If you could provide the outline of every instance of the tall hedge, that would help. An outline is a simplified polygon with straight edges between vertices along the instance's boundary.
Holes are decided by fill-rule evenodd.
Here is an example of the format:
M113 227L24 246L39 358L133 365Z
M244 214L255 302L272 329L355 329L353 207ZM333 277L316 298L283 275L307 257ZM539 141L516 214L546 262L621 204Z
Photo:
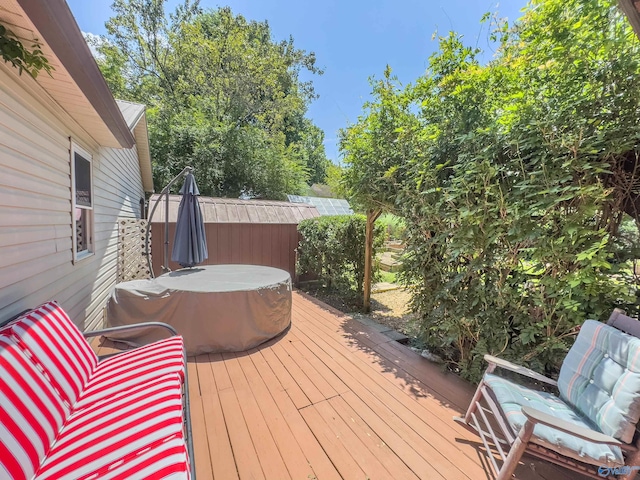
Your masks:
M365 240L366 217L362 215L336 215L304 220L299 224L298 229L301 234L301 238L298 248L298 274L315 274L330 288L362 294L364 278ZM374 253L384 242L384 229L377 224L374 233ZM377 272L375 267L373 275Z
M359 122L344 134L345 161L353 173L346 175L352 193L364 188L374 197L391 204L407 224L407 248L403 266L406 281L413 289L412 307L420 319L422 339L468 378L478 380L484 367L483 354L489 353L527 364L537 370L554 373L571 345L578 326L587 318L606 320L614 306L637 312L639 283L632 263L640 258L637 235L625 237L625 230L640 218L640 42L614 0L533 0L515 24L496 23L493 34L500 47L489 63L484 65L477 49L465 45L463 39L453 33L440 39L439 49L430 59L426 74L404 90L388 75L374 85L374 99Z

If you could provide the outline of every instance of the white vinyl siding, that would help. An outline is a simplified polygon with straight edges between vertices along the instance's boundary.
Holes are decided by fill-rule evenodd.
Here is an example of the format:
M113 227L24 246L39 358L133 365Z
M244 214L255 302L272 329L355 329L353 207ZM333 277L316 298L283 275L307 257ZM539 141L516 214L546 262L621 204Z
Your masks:
M117 268L118 217L139 217L139 201L144 195L136 149L101 148L52 101L46 105L21 87L21 81L0 68L0 321L48 300L57 299L81 329L93 329L101 326L103 307L116 280ZM93 184L93 255L73 264L71 166L70 138L92 156Z

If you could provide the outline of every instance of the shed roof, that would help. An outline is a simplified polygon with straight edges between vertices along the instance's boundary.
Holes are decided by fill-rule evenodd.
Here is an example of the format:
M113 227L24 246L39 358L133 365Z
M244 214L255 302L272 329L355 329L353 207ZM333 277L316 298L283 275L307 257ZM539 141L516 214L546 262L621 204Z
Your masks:
M123 100L116 99L116 103L121 111L122 115L130 130L134 128L144 113L146 108L144 104L141 104Z
M264 224L298 224L301 220L321 216L313 205L275 201L261 200L245 200L225 198L198 197L205 223L241 223ZM181 195L169 195L169 222L176 222L178 206L181 199ZM164 198L159 204L152 220L153 224L164 222L165 202ZM150 200L151 209L160 195L153 195Z

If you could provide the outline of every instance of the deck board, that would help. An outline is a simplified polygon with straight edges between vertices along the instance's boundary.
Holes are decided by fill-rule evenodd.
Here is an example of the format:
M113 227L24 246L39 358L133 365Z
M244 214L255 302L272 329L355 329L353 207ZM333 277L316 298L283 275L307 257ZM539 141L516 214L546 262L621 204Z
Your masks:
M320 445L311 429L302 416L301 411L303 407L297 407L292 398L289 390L285 389L283 384L279 383L278 379L266 360L264 356L268 356L269 351L262 349L258 351L250 350L250 358L254 366L258 371L266 386L304 454L307 462L317 478L325 478L333 480L341 478L334 465Z
M287 479L291 478L271 431L258 404L260 399L255 397L254 393L250 388L235 354L223 354L223 358L240 407L251 438L266 479L267 478Z
M237 479L238 475L221 403L210 360L207 356L202 356L197 359L190 359L189 366L195 365L197 369L198 389L191 388L189 392L199 391L199 397L190 397L191 405L190 409L194 409L194 404L199 404L195 409L203 412L203 418L192 417L192 424L204 426L204 428L193 428L194 442L194 450L197 445L197 438L207 437L208 454L204 453L204 458L209 458L210 462L196 462L197 478L200 478L201 470L207 479L210 471L213 478L227 478L231 480ZM194 378L190 376L190 387ZM198 452L194 452L194 456L198 459Z
M216 384L218 388L217 395L220 401L226 426L226 430L232 449L236 467L240 478L266 479L260 459L263 453L264 444L255 445L248 426L259 419L248 416L244 417L238 398L238 393L234 389L224 361L221 355L209 355ZM194 429L199 428L195 424ZM257 447L261 448L259 453Z
M314 474L295 436L278 406L268 389L263 379L248 355L244 354L237 354L238 365L242 371L250 388L268 428L272 435L282 458L286 463L286 467L292 478L312 478Z
M453 421L452 417L463 413L473 393L471 385L371 328L300 292L293 292L292 326L282 335L246 352L202 355L189 359L188 366L196 472L199 480L255 479L278 480L398 479L489 480L493 477L480 439ZM578 479L583 477L547 463L525 457L516 474L520 480ZM104 354L112 352L108 347L94 342L94 347Z
M354 409L350 407L342 397L338 396L329 400L329 403L341 418L353 431L359 440L366 446L376 459L379 459L386 471L390 472L392 478L396 480L416 480L419 478L411 469L406 466L403 459L406 453L409 448L396 451L390 448L362 418Z
M317 403L327 398L313 382L312 377L318 374L308 367L305 371L302 367L307 365L300 365L296 359L290 355L288 351L283 345L289 342L289 338L284 337L282 341L274 344L271 348L283 365L292 376L311 404Z
M191 419L194 424L204 424L205 420L204 403L201 398L199 387L197 364L194 362L188 362L188 375L191 380L189 387L189 395L192 400L190 407ZM203 429L197 429L193 432L194 442L194 458L206 458L210 456L210 449L207 432L211 427ZM197 466L197 478L203 480L213 480L213 474L211 462L200 462ZM209 412L207 417L213 417ZM211 402L206 402L209 407Z
M434 402L429 403L430 410L420 406L416 399L425 394L418 391L416 384L412 384L409 395L385 375L393 375L383 371L387 368L382 364L376 365L358 357L362 356L368 359L363 352L341 350L339 340L328 335L326 331L321 331L314 338L325 360L334 359L338 364L334 368L348 383L353 393L377 414L387 422L387 428L382 431L383 436L388 434L389 430L396 430L422 453L434 471L430 474L436 479L435 471L447 478L478 479L487 478L484 471L473 458L466 458L467 453L475 454L475 450L466 445L455 445L456 435L476 439L468 432L450 420L461 412L442 409ZM457 458L454 464L449 458ZM305 330L301 325L300 331Z
M396 428L403 428L405 435L417 444L428 443L423 448L433 447L432 460L437 468L450 478L461 474L455 471L461 466L466 466L466 474L473 479L485 477L483 470L475 462L475 449L455 443L456 437L478 440L472 434L451 421L452 416L461 414L459 410L451 409L430 397L426 401L422 401L429 393L425 386L401 372L391 372L388 365L381 360L370 362L371 354L360 351L348 352L340 351L338 339L329 337L323 330L315 339L326 352L335 358L341 356L342 364L351 371L350 385L354 392L364 399L368 399L370 403L376 405L378 399L391 410L392 417L399 417L402 423L396 422ZM455 467L447 458L457 457ZM436 369L434 377L444 375ZM458 392L458 396L466 396L469 392ZM401 378L395 377L402 374Z

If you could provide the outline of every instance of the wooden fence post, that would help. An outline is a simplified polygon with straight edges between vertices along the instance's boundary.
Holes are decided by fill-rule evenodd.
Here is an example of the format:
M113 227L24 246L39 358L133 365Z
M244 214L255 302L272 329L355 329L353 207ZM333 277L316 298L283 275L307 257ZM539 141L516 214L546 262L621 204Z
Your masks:
M364 268L363 301L363 308L364 312L369 312L370 310L371 282L373 258L373 246L374 228L375 220L380 216L381 212L380 210L375 210L369 209L367 213L365 236L365 264Z

